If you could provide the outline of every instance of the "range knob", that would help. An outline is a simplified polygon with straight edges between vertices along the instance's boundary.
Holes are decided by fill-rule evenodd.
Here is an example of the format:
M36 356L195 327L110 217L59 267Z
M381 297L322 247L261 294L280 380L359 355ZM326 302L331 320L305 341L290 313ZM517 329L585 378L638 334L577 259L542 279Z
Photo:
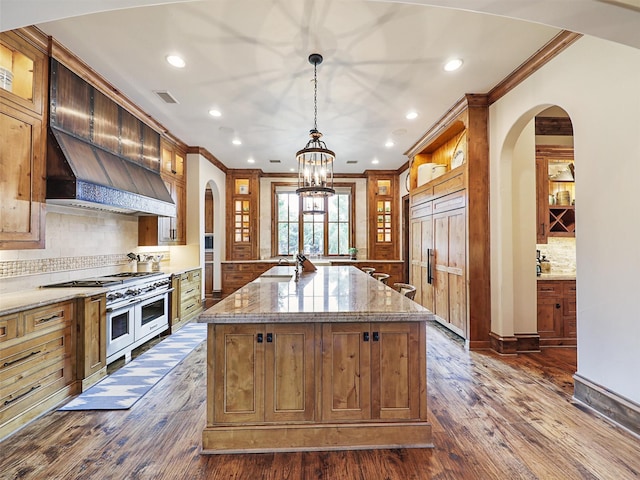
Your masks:
M139 294L139 290L131 289L129 289L124 292L124 296L135 296Z

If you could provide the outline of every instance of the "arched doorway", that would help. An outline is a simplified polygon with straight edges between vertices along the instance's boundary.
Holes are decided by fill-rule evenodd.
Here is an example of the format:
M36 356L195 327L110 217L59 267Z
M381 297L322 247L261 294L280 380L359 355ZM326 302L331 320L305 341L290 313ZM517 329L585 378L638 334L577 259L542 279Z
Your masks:
M512 126L501 148L499 164L491 166L492 184L496 186L491 198L492 257L500 259L498 267L492 269L492 333L512 342L512 352L532 351L548 345L576 345L575 274L576 270L575 237L575 195L573 145L573 132L570 118L566 111L557 106L541 105L523 114ZM536 255L538 251L550 261L551 268L541 276L536 276ZM558 288L554 291L544 290L541 301L540 286ZM548 283L557 280L574 282L568 285ZM564 293L573 298L565 301ZM555 182L548 177L557 175ZM561 220L554 223L554 215ZM555 200L551 206L551 194Z

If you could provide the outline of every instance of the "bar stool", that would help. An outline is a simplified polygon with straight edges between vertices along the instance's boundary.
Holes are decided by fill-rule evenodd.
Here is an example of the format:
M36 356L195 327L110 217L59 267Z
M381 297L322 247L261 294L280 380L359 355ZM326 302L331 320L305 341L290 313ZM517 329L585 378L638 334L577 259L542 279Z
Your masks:
M414 299L416 292L416 287L410 284L402 283L394 283L393 286L398 292L404 295L408 298L412 300L414 300Z
M366 273L370 275L371 275L375 272L375 268L371 267L362 267L361 270Z
M372 277L386 285L390 276L389 274L383 273L374 273L373 272Z

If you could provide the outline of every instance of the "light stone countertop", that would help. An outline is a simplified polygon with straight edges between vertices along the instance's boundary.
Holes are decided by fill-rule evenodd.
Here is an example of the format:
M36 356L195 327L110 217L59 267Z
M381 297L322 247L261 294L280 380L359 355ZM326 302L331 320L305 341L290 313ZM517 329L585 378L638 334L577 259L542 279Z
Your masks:
M365 322L374 321L389 322L434 320L433 313L358 269L352 266L318 266L316 272L302 273L297 283L293 278L293 267L279 266L270 269L264 274L227 297L201 314L198 321L202 323L232 324L255 323L348 322Z
M108 288L91 287L79 288L72 287L70 288L36 288L24 291L0 294L0 316L40 307L82 297L88 297L106 292Z
M543 273L537 277L537 281L566 280L576 280L576 274L566 273L555 273Z

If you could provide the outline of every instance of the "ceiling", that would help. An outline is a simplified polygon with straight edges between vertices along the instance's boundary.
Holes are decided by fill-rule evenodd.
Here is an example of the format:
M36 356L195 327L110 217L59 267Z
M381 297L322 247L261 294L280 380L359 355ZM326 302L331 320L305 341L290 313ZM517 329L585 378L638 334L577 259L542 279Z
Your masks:
M551 24L556 27L494 15L403 2L360 0L206 0L171 2L167 0L111 1L110 6L153 3L157 5L108 11L41 23L37 26L72 51L187 145L204 147L229 168L257 168L274 173L295 170L295 152L304 147L313 124L313 68L307 56L317 51L325 57L318 69L318 126L329 148L337 153L335 173L359 173L369 169L396 169L406 162L405 151L465 93L486 93L559 32L578 17L586 24L583 32L596 27L586 14L561 17L555 22L536 17L549 15L548 10L525 11L522 5L547 2L526 2L474 0L476 7L483 3L487 11ZM82 2L31 2L42 6L25 17L24 1L0 0L0 12L4 17L2 29L20 26L20 22L47 20L107 8L104 0L86 0ZM640 8L593 0L568 0L554 3L592 5L602 8L631 15L633 25L639 26ZM444 72L443 63L455 56L465 61L457 72ZM164 61L168 54L180 54L187 66L179 70ZM167 105L154 91L168 91L179 103ZM444 1L427 3L458 4L463 9L471 0ZM624 39L612 39L633 45L639 30ZM414 121L404 118L410 110L419 113ZM214 118L207 112L215 107L223 114ZM61 5L58 11L51 9L51 3ZM610 34L621 35L619 27Z

